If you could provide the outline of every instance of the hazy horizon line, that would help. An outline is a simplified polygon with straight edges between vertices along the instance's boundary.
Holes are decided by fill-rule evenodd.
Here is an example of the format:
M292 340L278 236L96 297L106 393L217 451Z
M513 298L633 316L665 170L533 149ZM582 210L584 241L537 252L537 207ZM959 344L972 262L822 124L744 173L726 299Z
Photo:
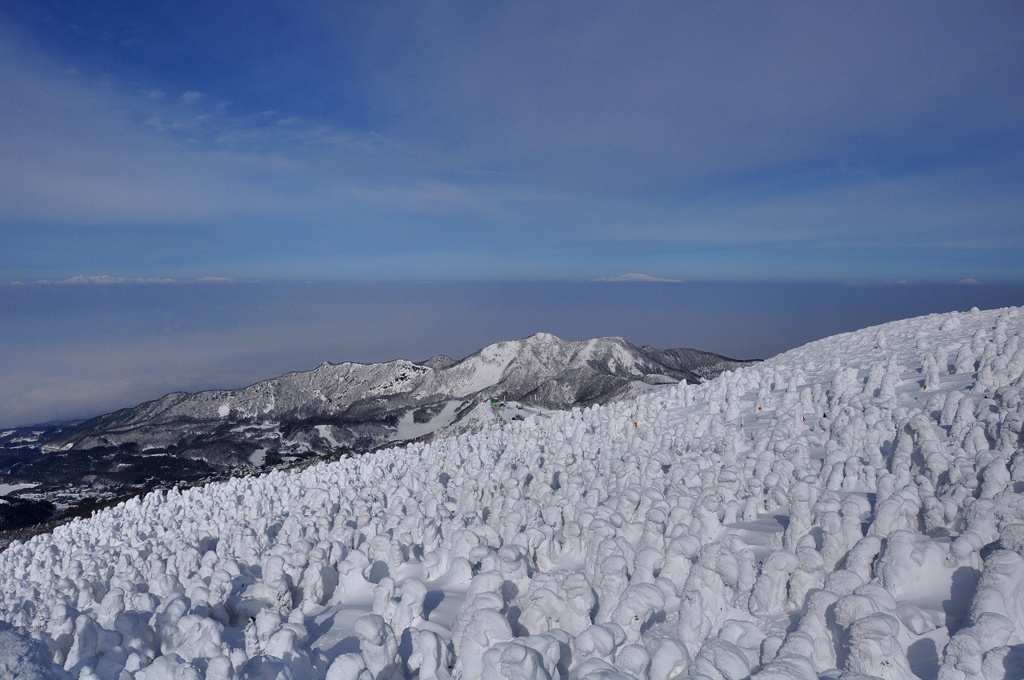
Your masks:
M428 279L416 278L368 278L280 276L238 278L230 276L208 275L186 278L167 276L127 276L103 274L81 274L65 278L45 278L33 280L17 279L0 283L4 287L137 285L254 284L394 284L417 285L565 283L570 284L592 283L657 284L825 284L848 286L920 285L1024 285L1024 277L981 280L974 277L956 279L914 278L874 278L852 279L848 277L811 277L803 278L771 277L701 278L627 273L611 276L589 277L479 277Z

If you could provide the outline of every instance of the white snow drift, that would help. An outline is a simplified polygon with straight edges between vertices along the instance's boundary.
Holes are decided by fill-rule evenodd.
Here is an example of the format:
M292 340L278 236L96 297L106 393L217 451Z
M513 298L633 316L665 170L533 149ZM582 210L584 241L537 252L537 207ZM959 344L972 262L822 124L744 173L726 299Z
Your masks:
M928 316L828 338L698 386L671 386L631 401L537 417L464 436L389 450L297 472L244 478L181 493L151 494L0 553L0 638L0 675L91 680L192 678L227 679L569 678L663 680L670 678L995 678L1024 676L1024 354L1021 309Z

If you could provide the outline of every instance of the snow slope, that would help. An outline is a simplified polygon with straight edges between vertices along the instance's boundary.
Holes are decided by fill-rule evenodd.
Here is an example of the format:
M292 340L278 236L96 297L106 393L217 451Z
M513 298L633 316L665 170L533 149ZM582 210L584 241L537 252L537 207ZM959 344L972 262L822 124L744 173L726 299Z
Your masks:
M638 678L979 678L1024 677L1024 358L1022 309L927 316L828 338L702 384L668 386L630 401L527 417L477 432L313 467L135 499L0 553L0 620L0 636L23 655L0 651L0 667L53 678L329 678Z

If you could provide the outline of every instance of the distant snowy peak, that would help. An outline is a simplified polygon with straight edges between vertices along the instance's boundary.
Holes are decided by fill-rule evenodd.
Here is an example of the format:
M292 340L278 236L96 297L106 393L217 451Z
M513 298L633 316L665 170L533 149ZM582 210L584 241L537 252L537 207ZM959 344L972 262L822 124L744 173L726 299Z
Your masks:
M683 281L677 279L661 278L639 273L629 273L608 278L601 278L593 279L593 281L598 282L625 283L683 283Z
M697 350L658 350L648 347L640 348L621 338L604 338L568 343L550 334L539 333L521 340L494 343L459 361L442 356L418 363L402 359L377 364L325 363L310 371L291 373L238 390L220 390L195 393L172 393L152 402L112 414L128 418L117 423L123 426L169 418L187 417L198 420L224 418L223 406L232 417L246 419L327 412L339 414L355 403L374 398L401 396L417 401L443 397L453 398L466 397L488 389L495 397L521 398L552 378L573 384L599 374L624 380L641 380L650 375L663 375L676 381L701 382L700 373L712 365L719 373L744 364ZM554 408L563 404L546 404Z
M538 333L522 339L491 344L459 361L442 355L418 363L402 359L381 363L324 363L311 370L286 374L242 389L170 394L156 400L90 420L50 442L50 450L135 446L166 450L215 462L251 460L250 450L283 450L297 456L335 451L340 448L367 449L387 442L420 437L457 422L479 404L495 399L546 409L559 409L605 402L650 385L680 382L696 383L748 363L690 349L661 350L637 346L619 337L567 342L547 333Z
M429 359L419 362L419 365L434 369L436 370L446 368L458 362L454 359L445 355L438 355Z

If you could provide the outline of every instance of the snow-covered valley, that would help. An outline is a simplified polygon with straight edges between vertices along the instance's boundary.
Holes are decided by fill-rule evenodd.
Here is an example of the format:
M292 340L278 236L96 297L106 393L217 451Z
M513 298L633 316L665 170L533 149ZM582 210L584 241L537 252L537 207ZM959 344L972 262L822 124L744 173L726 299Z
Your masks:
M325 464L134 499L0 552L0 644L0 676L99 679L231 678L359 680L397 678L637 679L984 678L1024 678L1024 312L1015 308L927 316L827 338L699 385L671 385L607 405L524 415L471 432Z

